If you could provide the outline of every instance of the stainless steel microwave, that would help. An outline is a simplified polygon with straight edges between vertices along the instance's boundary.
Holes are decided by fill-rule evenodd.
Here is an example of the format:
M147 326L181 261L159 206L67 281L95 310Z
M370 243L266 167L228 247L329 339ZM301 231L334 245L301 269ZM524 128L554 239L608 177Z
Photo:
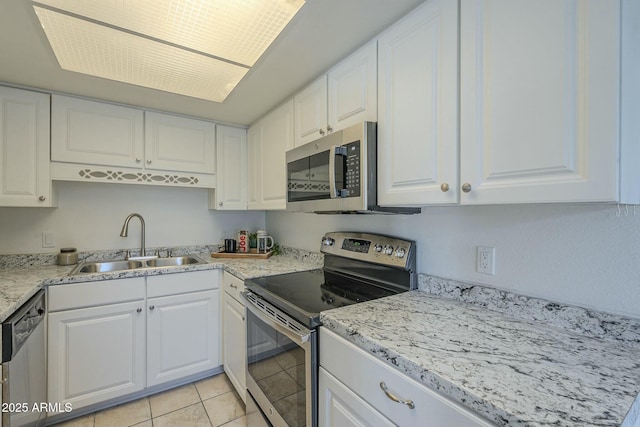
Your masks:
M325 136L317 140L295 148L286 152L287 174L287 211L326 213L420 213L420 208L379 207L377 203L377 126L375 122L363 122Z

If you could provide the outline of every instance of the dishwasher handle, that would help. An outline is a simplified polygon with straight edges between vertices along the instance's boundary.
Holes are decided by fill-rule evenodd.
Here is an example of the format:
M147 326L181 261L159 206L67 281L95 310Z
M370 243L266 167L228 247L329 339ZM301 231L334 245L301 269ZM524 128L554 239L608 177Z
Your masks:
M45 290L40 290L37 294L24 304L21 308L2 324L2 363L11 361L38 325L44 320L46 313Z

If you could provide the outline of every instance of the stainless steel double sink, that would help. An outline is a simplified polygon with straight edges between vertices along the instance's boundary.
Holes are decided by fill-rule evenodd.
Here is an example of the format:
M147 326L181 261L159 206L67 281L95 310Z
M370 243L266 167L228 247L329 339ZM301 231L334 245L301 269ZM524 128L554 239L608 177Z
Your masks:
M135 260L134 259L126 260L120 260L97 262L83 262L77 265L69 274L74 275L98 273L132 270L189 265L206 264L205 260L193 255L184 256Z

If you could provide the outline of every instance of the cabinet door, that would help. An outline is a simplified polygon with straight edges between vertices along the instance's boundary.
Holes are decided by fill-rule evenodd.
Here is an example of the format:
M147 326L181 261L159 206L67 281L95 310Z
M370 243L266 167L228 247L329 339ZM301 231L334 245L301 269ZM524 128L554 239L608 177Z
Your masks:
M52 161L141 168L144 156L143 114L142 110L98 102L57 95L52 95L51 156Z
M395 426L395 424L391 422L351 390L336 379L324 369L320 366L319 371L318 395L319 405L318 411L319 423L319 427L372 427Z
M223 326L224 348L223 352L224 370L231 382L242 399L246 403L246 372L247 368L246 349L246 333L245 310L244 305L236 300L229 294L225 292L224 296L223 317L224 315Z
M433 0L425 3L383 33L378 40L378 117L378 203L384 206L456 203L458 199L458 13L457 2L448 0Z
M482 2L462 0L461 9L461 183L470 185L470 192L462 194L461 202L467 204L590 201L612 201L617 199L619 126L620 42L620 2L603 2L596 0L545 1L509 0L490 0Z
M53 206L50 174L49 169L50 137L49 95L6 87L0 87L0 206Z
M179 295L147 299L147 316L148 320L147 339L147 386L152 386L215 368L220 366L220 351L219 290L212 290Z
M262 135L262 131L261 120L251 126L247 132L247 178L248 176L247 195L248 209L255 210L262 209L261 200L262 196L261 181L262 165L261 161Z
M327 128L327 76L325 74L310 85L294 96L295 112L295 146L299 146L317 139L326 134Z
M328 130L333 132L364 121L377 121L377 44L374 40L357 51L331 69L328 74Z
M342 384L390 420L394 425L405 426L444 427L494 427L494 425L473 412L423 384L417 382L391 365L324 327L320 327L319 365ZM392 395L414 403L413 407L393 400ZM360 413L355 404L351 407L355 412Z
M211 122L159 113L145 112L145 168L150 169L211 174L215 173L216 159L215 124Z
M74 409L101 402L113 398L142 390L145 384L145 323L144 300L138 301L50 313L48 317L48 398L50 402L72 403Z
M261 200L262 209L279 209L284 210L286 206L286 151L293 148L293 101L288 101L271 112L261 120L261 154L259 160L261 164L260 170Z
M216 187L215 191L216 199L215 208L222 210L247 210L247 131L244 129L220 125L217 125L216 131L217 171Z

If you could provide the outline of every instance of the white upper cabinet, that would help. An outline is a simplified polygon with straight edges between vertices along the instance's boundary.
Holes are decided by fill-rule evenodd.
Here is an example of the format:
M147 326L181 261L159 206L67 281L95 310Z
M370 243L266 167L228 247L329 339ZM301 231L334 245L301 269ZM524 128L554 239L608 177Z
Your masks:
M145 168L154 169L212 174L216 172L216 143L215 126L213 122L153 112L145 112Z
M376 121L378 116L377 91L377 44L375 40L370 42L332 68L327 74L328 84L328 99L327 103L328 113L327 129L329 132L342 129L364 121Z
M457 2L448 0L433 0L425 3L381 34L378 41L378 203L383 206L422 205L458 202L458 162L458 11Z
M138 109L53 94L52 99L52 110L51 161L57 161L110 166L133 167L137 168L142 167L144 156L144 112Z
M323 75L300 92L296 94L294 99L295 109L295 146L299 146L317 139L326 134L327 130L327 76Z
M433 0L425 3L383 33L379 38L378 200L381 205L489 204L568 202L607 202L640 203L640 175L637 167L640 157L636 136L638 108L632 100L640 96L640 89L635 81L640 68L637 49L639 11L632 1L569 0L565 1L491 0L484 1L464 0L460 2L460 22L455 1Z
M276 108L250 127L248 134L249 180L249 209L282 210L286 208L286 151L293 148L293 118L294 114L293 99Z
M54 206L55 202L50 175L49 161L50 151L50 95L0 86L0 206L47 207Z
M57 95L52 95L52 106L51 166L53 179L67 180L189 186L215 188L216 151L215 123L207 121L142 110L118 105Z
M217 178L216 189L211 191L215 194L212 208L223 210L247 210L247 204L247 129L221 125L216 125Z
M260 179L262 172L262 163L260 159L262 135L261 137L262 130L260 124L260 120L247 129L247 198L248 209L255 210L261 209L261 188Z
M619 163L620 150L621 42L621 11L619 1L579 0L560 1L488 0L483 2L461 0L461 183L463 190L460 202L468 204L552 202L610 202L619 200L621 186Z
M300 92L294 96L295 110L295 145L299 146L319 138L333 131L339 130L362 121L377 121L377 61L376 43L375 39L345 59Z

